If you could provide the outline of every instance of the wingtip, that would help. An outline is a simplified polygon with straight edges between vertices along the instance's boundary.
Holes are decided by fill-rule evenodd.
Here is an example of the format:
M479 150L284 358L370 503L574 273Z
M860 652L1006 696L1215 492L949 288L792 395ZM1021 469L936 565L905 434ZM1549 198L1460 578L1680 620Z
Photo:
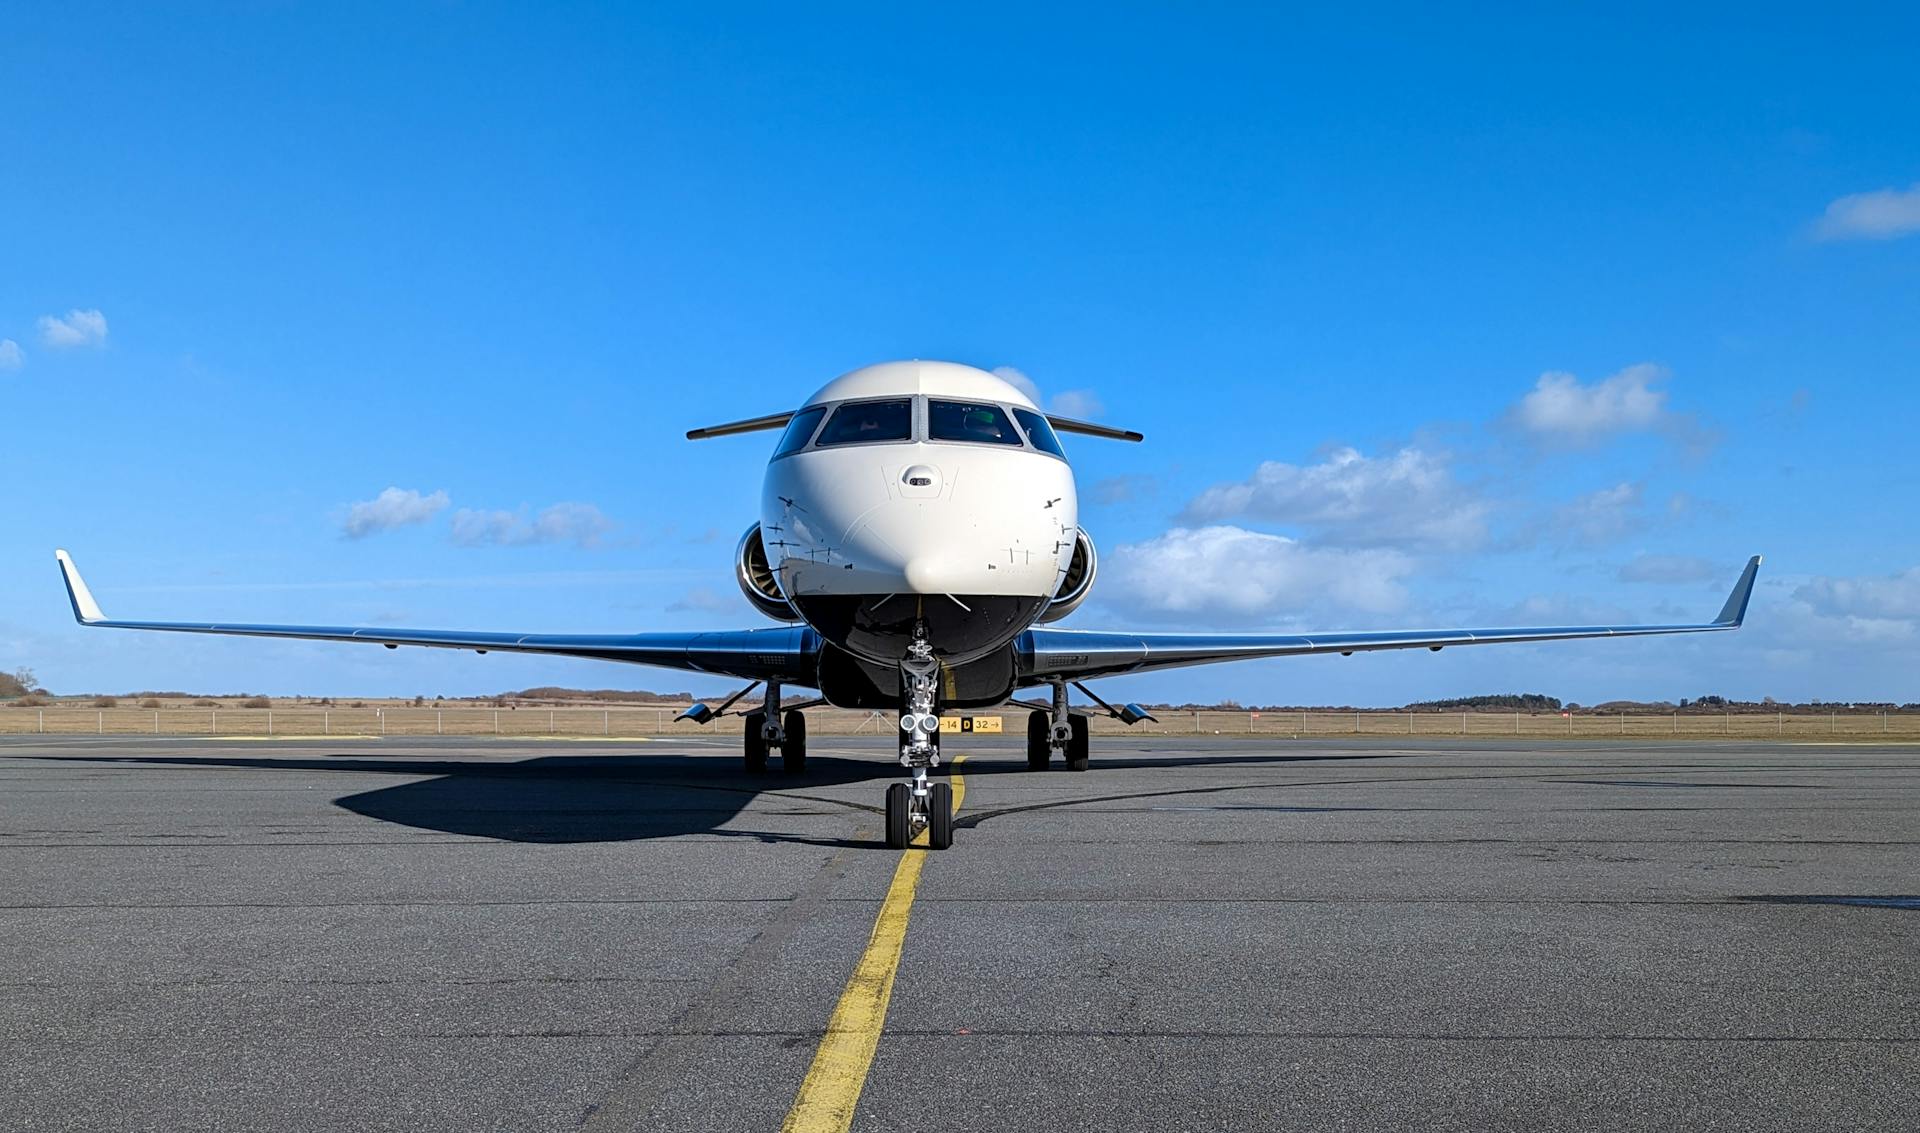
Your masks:
M84 625L106 621L105 615L90 592L68 552L63 549L56 549L56 559L61 569L63 579L76 620Z
M1755 555L1750 558L1714 624L1738 629L1743 623L1759 569L1763 560L1762 555Z

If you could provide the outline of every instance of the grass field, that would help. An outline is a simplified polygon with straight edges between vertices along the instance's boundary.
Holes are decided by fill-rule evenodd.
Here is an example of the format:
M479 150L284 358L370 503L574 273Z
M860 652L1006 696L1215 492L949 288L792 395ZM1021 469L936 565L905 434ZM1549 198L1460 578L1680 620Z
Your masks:
M166 698L147 708L125 703L99 708L86 701L57 701L43 707L0 704L0 734L140 734L250 737L429 735L634 738L739 733L742 719L732 715L705 726L674 720L685 704L491 707L469 703L417 706L409 701L357 701L345 706L290 700L273 702L271 707L242 707L240 701L188 701ZM1839 711L1831 712L1633 715L1586 713L1312 712L1166 711L1159 721L1130 728L1105 717L1094 717L1095 732L1142 735L1359 736L1511 736L1549 738L1720 738L1804 740L1920 740L1920 712ZM807 710L810 733L819 736L878 735L893 731L895 715L819 707ZM998 718L1007 737L1024 735L1026 709L1011 705L958 716Z

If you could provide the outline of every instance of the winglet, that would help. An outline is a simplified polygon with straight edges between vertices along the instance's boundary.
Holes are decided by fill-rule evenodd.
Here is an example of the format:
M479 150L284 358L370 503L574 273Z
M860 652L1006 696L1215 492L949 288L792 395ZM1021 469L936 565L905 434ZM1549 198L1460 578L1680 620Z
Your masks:
M1738 628L1743 622L1762 558L1757 555L1750 559L1723 607L1713 624Z
M76 620L83 624L92 624L107 621L106 617L90 592L68 553L64 550L56 550L56 555Z

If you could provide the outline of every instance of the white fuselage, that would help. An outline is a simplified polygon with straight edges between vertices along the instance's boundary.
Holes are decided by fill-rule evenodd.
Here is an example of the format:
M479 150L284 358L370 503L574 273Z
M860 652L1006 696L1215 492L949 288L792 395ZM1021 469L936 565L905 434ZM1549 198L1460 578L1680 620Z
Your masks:
M1028 397L989 373L948 363L909 362L867 367L828 384L803 407L766 470L760 513L761 537L781 588L798 613L827 639L877 663L896 661L918 622L924 627L936 652L956 663L1004 646L1036 620L1059 589L1078 534L1076 496L1071 469ZM879 436L868 440L856 424Z

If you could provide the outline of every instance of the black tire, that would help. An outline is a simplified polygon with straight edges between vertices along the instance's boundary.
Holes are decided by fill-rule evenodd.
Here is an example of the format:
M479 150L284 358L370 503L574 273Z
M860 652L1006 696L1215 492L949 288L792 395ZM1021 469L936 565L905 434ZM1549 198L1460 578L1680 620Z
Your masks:
M782 770L789 775L798 775L806 771L807 747L807 728L804 713L798 710L785 712L783 719L785 736L782 748Z
M910 841L910 789L905 783L896 783L889 786L886 793L886 837L888 848L905 849Z
M746 770L753 773L763 772L768 768L768 748L764 734L764 726L765 716L763 712L751 712L744 717L743 751Z
M953 824L952 787L947 783L942 782L931 785L929 796L928 844L931 849L940 850L948 849L952 844Z
M1044 771L1048 769L1051 759L1050 733L1051 723L1049 714L1041 711L1030 711L1027 724L1027 765L1029 771Z
M1090 753L1089 718L1083 715L1071 715L1069 719L1070 725L1070 734L1066 754L1066 766L1069 771L1082 772L1088 770Z

